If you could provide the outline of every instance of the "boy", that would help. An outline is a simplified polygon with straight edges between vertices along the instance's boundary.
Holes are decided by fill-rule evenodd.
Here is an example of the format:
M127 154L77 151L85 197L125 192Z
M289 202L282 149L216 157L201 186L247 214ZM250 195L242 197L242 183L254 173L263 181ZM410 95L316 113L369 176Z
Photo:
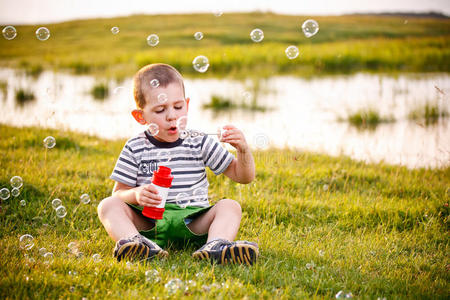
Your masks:
M241 183L249 183L255 178L255 168L253 158L243 133L232 125L225 126L220 141L231 144L237 151L236 158L222 147L220 143L208 135L188 136L181 140L177 122L187 117L189 99L185 99L184 83L180 73L174 68L165 64L151 64L138 71L134 78L134 96L137 107L132 113L136 121L142 125L151 124L148 130L127 141L121 153L110 178L116 181L111 197L102 200L98 207L98 215L107 232L116 243L113 255L119 260L126 259L148 259L156 256L163 257L169 255L163 248L170 244L180 246L190 243L202 247L193 253L193 258L210 260L222 264L231 263L254 264L258 255L258 247L256 243L241 241L233 242L239 228L241 217L241 208L238 202L230 199L223 199L211 207L207 197L208 184L205 167L207 166L217 175L223 173L232 180ZM162 220L154 220L146 217L141 213L144 206L156 206L162 201L155 187L150 184L152 175L160 164L171 168L174 178L168 195ZM176 204L180 192L189 195L189 206L183 208Z

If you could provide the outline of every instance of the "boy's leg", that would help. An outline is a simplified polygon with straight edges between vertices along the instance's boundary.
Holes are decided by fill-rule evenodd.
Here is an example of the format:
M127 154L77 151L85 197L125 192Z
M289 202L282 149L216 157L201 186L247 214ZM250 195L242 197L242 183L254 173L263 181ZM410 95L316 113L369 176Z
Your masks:
M188 226L190 230L197 234L201 234L208 233L208 239L205 245L193 253L194 258L211 260L222 264L231 263L237 263L250 265L255 262L259 254L259 250L257 244L252 242L242 241L233 242L239 228L242 213L239 203L230 199L225 199L220 201L215 205L209 211L198 217L192 222Z
M136 213L126 204L120 199L116 197L108 197L101 201L97 208L99 217L106 230L110 236L117 243L113 254L119 261L125 258L129 258L148 259L156 255L164 257L169 254L160 248L157 244L138 233L142 230L150 230L154 225L143 217Z
M187 225L190 230L196 234L203 234L208 233L208 242L215 239L225 239L231 241L235 240L239 227L242 214L241 208L239 203L230 199L221 200L205 213L197 218Z

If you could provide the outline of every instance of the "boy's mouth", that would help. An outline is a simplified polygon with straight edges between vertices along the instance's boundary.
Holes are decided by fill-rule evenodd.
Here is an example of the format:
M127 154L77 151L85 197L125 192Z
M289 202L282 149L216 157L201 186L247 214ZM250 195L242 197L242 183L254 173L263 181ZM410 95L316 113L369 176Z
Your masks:
M175 126L173 126L169 128L168 131L169 134L176 134L177 132L177 127Z

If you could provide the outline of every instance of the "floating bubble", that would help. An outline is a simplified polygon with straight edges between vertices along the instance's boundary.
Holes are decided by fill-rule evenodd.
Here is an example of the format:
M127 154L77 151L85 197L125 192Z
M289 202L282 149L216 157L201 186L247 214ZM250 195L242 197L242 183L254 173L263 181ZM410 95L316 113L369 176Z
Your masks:
M45 27L41 27L36 30L36 37L41 41L45 41L49 39L50 35L50 30Z
M189 133L190 137L194 138L200 135L200 133L198 131L194 130L190 130Z
M214 12L213 10L213 15L217 17L219 17L223 15L223 11L221 10L215 10Z
M94 262L98 262L101 261L101 257L100 254L97 253L93 255L92 258Z
M186 130L188 120L187 116L183 116L179 118L178 118L176 122L176 126L178 130Z
M151 270L147 270L145 273L145 277L147 282L151 282L155 283L160 282L161 278L159 276L159 272L155 269Z
M269 137L265 134L263 133L259 133L254 135L253 139L254 145L255 143L256 148L260 149L264 149L268 147L269 143Z
M243 98L247 101L251 101L252 99L252 93L248 91L246 91L242 93Z
M112 35L113 34L115 35L118 34L120 31L119 27L114 26L114 27L111 28Z
M65 207L61 205L55 209L56 213L56 216L60 218L64 218L67 214L67 211Z
M20 194L20 189L18 188L13 188L11 191L11 195L14 197L18 197Z
M17 36L17 32L15 28L16 27L11 26L7 26L3 28L2 33L4 38L8 40L12 40L13 39Z
M203 199L207 198L207 192L205 188L196 188L193 192L193 196L199 200L205 200Z
M189 132L186 130L181 130L180 133L180 138L183 139L187 138L189 136Z
M177 278L169 281L165 284L165 288L170 296L174 294L177 293L178 290L184 290L184 286L183 281Z
M197 40L202 40L203 38L203 33L201 32L197 32L194 34L194 38Z
M141 163L139 166L139 171L143 174L150 174L150 169L147 163Z
M250 34L252 41L257 42L261 42L264 38L264 34L262 30L258 28L252 30Z
M26 206L26 201L24 200L20 200L19 204L22 206Z
M302 25L302 30L304 34L307 38L309 38L315 35L319 30L319 25L315 20L309 19L310 20L306 20Z
M345 291L342 291L342 290L338 292L335 296L336 299L352 298L353 298L353 294L351 292L347 293L343 292Z
M159 127L158 125L154 123L150 123L148 127L148 131L152 137L153 136L154 136L158 134L159 132Z
M313 261L310 261L312 262L308 263L305 265L306 269L311 270L315 268L315 265Z
M0 191L0 198L3 200L7 200L10 196L10 191L6 188L2 188Z
M218 130L218 136L219 140L223 138L225 133L228 132L226 131L228 130L223 127L219 127Z
M166 160L169 161L169 155L168 151L162 150L157 154L158 159L160 159L162 161Z
M54 147L55 147L56 143L56 142L55 138L51 136L47 136L43 141L44 145L46 148L50 149Z
M45 263L49 263L53 262L54 256L52 252L48 252L42 257L44 257L44 261Z
M159 39L158 35L154 34L152 34L147 37L147 44L153 47L157 45L158 45L159 41Z
M84 204L88 204L90 201L90 196L87 194L82 194L80 197L81 202Z
M152 79L150 82L151 86L154 88L160 87L159 86L160 84L158 79Z
M77 248L77 244L74 242L68 242L70 243L66 246L71 250L73 250Z
M203 73L207 71L209 67L209 61L207 57L202 55L195 57L192 63L193 64L193 68L198 72Z
M184 208L186 208L190 203L189 195L186 193L178 193L176 197L176 203L179 207Z
M11 186L14 188L18 188L22 187L23 183L23 181L21 177L19 176L13 176L10 180Z
M325 255L325 251L323 250L319 250L319 256L323 256L322 257Z
M74 271L70 270L69 270L68 274L73 277L74 277L78 275L77 271L73 270Z
M122 93L122 92L125 88L123 86L119 86L115 88L114 88L113 92L114 94L118 94Z
M324 184L322 188L324 192L325 191L328 191L329 187L329 185L328 184Z
M62 205L62 201L60 199L56 198L57 199L53 199L52 202L52 206L55 210L56 209L60 206Z
M32 235L28 234L23 234L19 239L20 248L26 250L30 250L34 245L34 238Z
M38 252L39 254L39 255L43 256L47 253L47 249L43 247L41 248L40 248Z
M168 98L167 94L163 93L162 93L158 95L157 98L158 102L161 104L165 103L168 99Z
M299 50L296 46L290 45L292 46L287 47L285 51L286 56L291 60L297 58L299 54Z

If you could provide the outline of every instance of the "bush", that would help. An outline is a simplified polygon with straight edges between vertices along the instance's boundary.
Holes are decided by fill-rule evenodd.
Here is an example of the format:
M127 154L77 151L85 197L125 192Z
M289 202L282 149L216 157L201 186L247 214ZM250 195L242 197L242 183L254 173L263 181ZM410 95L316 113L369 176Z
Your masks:
M35 99L35 94L34 96L33 92L25 90L21 88L18 90L16 90L15 95L16 102L20 105L24 105L26 103Z
M103 83L98 83L92 88L90 94L96 99L102 100L109 96L109 89L107 85Z

